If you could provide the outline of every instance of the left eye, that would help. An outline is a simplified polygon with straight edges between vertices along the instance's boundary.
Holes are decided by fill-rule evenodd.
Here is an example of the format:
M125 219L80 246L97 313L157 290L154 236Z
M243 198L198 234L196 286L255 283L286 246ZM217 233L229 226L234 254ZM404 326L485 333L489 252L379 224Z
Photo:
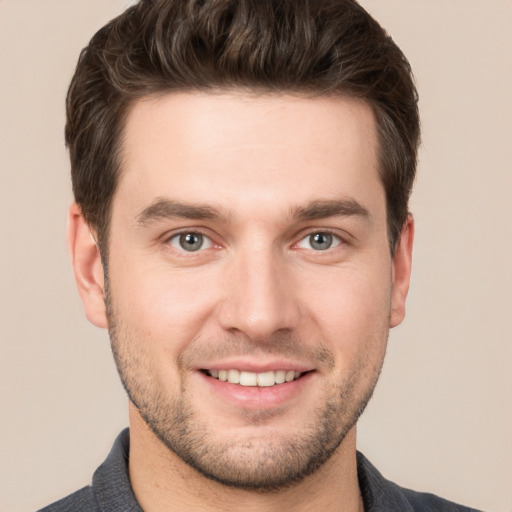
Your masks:
M335 235L331 233L327 232L316 232L312 233L304 238L299 242L298 247L305 249L312 249L316 251L324 251L332 248L337 246L341 243L341 239Z
M168 240L171 246L177 249L189 252L195 252L200 250L209 248L212 246L212 242L209 238L202 234L197 232L185 232L173 236Z

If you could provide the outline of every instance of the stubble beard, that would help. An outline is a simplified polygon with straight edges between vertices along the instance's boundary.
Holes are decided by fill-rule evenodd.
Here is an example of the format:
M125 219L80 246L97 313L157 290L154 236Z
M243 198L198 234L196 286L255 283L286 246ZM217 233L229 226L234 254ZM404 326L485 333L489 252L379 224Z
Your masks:
M293 437L262 436L257 439L246 438L220 441L209 430L206 422L193 407L183 374L180 378L180 393L174 398L162 388L154 377L156 372L144 351L144 343L133 338L114 312L107 285L105 298L112 352L124 388L130 400L153 433L166 447L203 476L229 487L247 490L266 492L287 488L309 476L329 460L365 409L372 395L382 367L384 353L380 358L378 368L357 368L346 382L333 386L324 402L312 412L310 421ZM359 372L373 372L371 380L363 392L356 392ZM263 414L254 413L249 416L254 425L264 426L268 418Z

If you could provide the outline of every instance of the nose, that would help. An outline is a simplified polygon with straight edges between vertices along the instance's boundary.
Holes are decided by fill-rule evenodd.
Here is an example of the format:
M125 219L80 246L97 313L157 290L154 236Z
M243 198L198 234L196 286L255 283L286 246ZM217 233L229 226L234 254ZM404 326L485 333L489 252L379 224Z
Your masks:
M245 252L236 256L226 270L223 283L223 300L218 311L219 319L222 328L231 332L242 333L250 339L255 341L264 342L270 340L276 334L289 333L297 328L301 317L299 302L294 284L293 273L285 258L267 249L262 249Z

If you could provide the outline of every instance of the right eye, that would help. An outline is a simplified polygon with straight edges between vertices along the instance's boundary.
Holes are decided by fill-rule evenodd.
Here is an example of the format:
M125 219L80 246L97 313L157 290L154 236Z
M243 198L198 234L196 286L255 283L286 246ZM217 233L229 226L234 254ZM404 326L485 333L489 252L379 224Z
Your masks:
M201 233L192 231L190 232L183 232L175 235L169 238L169 242L172 247L181 251L192 252L196 252L200 250L208 249L213 246L211 239Z
M338 246L342 243L341 239L337 236L331 233L322 231L318 231L309 234L298 243L298 247L302 249L311 249L317 251L325 251L329 249L334 248Z

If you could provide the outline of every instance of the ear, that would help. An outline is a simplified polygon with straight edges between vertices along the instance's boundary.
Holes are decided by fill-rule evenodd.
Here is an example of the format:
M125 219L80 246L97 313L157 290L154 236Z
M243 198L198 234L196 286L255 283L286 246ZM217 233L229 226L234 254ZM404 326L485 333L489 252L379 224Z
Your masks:
M410 282L413 243L414 237L414 220L411 214L409 214L401 232L394 254L392 264L392 285L391 304L390 327L394 327L400 324L403 320L405 316L405 304Z
M107 319L104 298L104 275L99 248L79 207L74 202L69 209L68 224L68 246L78 290L83 303L86 315L89 321L98 327L107 328Z

